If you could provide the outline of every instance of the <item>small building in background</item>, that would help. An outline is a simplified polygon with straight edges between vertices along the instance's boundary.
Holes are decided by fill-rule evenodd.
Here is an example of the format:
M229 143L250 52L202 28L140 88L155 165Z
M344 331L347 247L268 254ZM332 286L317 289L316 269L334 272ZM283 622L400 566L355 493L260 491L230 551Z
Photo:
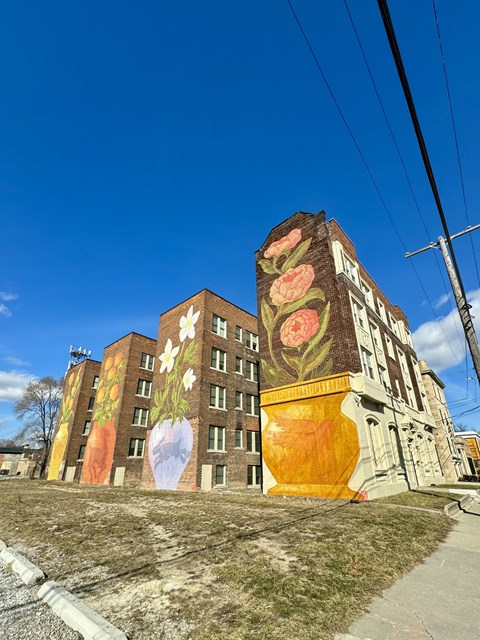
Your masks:
M480 433L473 431L462 431L456 433L456 436L462 439L465 443L468 450L467 457L469 462L470 474L473 475L480 476Z
M429 410L435 421L435 427L434 432L441 469L446 481L450 483L455 482L465 474L462 460L455 448L455 433L447 404L445 399L444 392L445 385L434 371L429 368L426 361L422 360L419 363L420 370L426 395L426 403L428 404Z

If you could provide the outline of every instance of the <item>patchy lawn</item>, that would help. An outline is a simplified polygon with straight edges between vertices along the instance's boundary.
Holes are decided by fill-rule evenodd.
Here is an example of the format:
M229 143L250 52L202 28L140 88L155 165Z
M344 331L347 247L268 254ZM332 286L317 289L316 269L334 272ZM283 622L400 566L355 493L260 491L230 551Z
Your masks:
M443 492L436 492L433 487L431 490L409 491L379 499L374 502L379 503L397 505L436 510L443 511L445 505L451 502L460 500L462 496Z
M58 482L20 481L2 483L0 490L0 538L23 553L45 571L50 579L60 582L136 640L163 638L170 640L292 640L326 640L345 630L365 609L372 598L433 551L451 528L451 521L441 515L395 508L390 504L368 504L262 496L257 494L158 492L108 487L88 487Z

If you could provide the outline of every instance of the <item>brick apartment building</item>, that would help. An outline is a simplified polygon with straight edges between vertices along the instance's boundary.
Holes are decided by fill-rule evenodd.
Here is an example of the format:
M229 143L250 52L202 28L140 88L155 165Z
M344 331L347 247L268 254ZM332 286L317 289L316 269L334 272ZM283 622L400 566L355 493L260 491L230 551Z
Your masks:
M260 449L258 387L258 325L256 317L208 290L204 290L161 315L157 342L156 365L153 383L154 393L152 403L148 450L150 464L144 464L144 486L188 490L200 488L206 491L216 487L251 488L260 487ZM170 400L177 397L177 408Z
M257 254L257 285L260 345L263 471L264 491L271 493L366 499L398 492L410 488L444 481L436 445L434 419L430 414L407 319L399 307L392 305L358 260L354 245L334 220L327 221L324 212L313 214L298 212L272 230Z
M78 481L87 441L91 426L93 408L99 379L101 363L97 361L88 359L70 369L65 376L65 383L63 397L47 468L47 479L54 480Z
M88 484L143 485L149 487L190 490L198 489L260 487L261 476L258 389L258 342L256 317L207 290L203 290L160 316L158 341L135 333L130 333L105 348L101 364L89 359L72 368L67 375L64 399L50 458L48 479L60 479ZM149 447L150 434L158 435L161 428L166 432ZM172 399L178 401L180 412L173 414ZM183 432L191 428L186 444ZM159 455L163 462L163 478Z

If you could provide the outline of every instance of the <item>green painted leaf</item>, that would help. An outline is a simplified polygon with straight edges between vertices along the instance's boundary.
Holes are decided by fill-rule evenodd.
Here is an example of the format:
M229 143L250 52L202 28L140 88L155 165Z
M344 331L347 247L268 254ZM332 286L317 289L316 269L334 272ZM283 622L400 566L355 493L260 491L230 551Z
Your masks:
M331 374L333 367L333 359L329 358L326 363L325 366L316 373L315 377L321 377L326 376Z
M312 288L301 298L284 306L282 309L282 315L289 314L299 309L305 305L312 300L316 299L325 300L324 292L318 288Z
M299 244L291 254L285 261L282 266L282 273L293 267L297 265L298 263L303 257L307 252L311 244L312 238L310 238Z
M316 352L314 359L305 367L304 372L304 377L308 376L313 370L320 366L328 355L330 347L332 342L332 338L331 338L323 345L322 345L318 352Z
M319 328L316 334L312 337L308 347L305 351L303 355L303 361L305 363L306 357L309 353L313 351L316 346L323 338L328 327L330 316L330 303L328 303L322 312L319 317Z
M265 300L266 299L262 299L261 304L261 316L263 324L266 330L269 334L272 332L274 323L274 315L272 310Z
M270 260L264 259L258 260L258 264L266 274L273 274L277 273L277 272L272 264Z
M302 366L302 360L300 357L289 354L282 349L281 354L284 360L287 364L289 366L296 371L297 374L299 374L301 370Z

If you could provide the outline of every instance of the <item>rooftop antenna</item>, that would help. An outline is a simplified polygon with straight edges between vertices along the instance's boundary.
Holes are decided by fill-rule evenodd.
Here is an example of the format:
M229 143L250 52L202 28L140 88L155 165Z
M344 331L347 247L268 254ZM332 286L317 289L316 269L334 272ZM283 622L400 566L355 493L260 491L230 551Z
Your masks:
M70 344L69 352L70 358L67 369L67 372L73 367L87 359L89 359L91 355L91 350L81 347L83 346L75 347Z

